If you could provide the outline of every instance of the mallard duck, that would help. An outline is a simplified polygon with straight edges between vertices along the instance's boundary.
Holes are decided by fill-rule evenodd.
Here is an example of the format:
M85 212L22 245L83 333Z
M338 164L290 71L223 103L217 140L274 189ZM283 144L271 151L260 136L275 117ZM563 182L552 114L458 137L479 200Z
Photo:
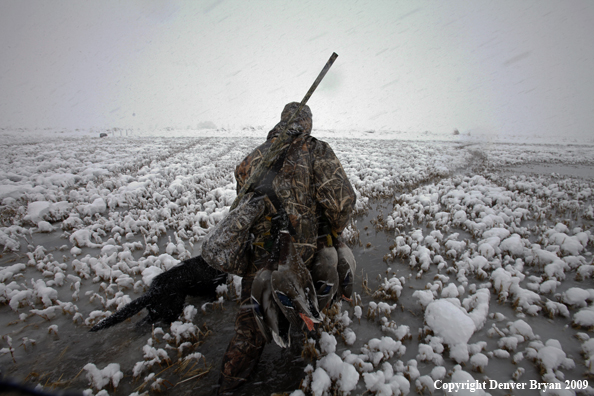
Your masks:
M350 248L339 239L335 245L338 258L338 262L337 266L339 281L338 292L340 297L349 301L351 298L353 290L354 276L356 268L356 261Z
M312 279L316 288L318 307L322 310L328 305L334 296L338 289L339 283L339 279L337 269L338 258L337 251L333 246L324 246L317 252L312 265L312 272L311 270Z
M284 315L279 307L273 297L273 291L271 283L271 277L272 271L268 268L262 268L256 274L252 283L251 296L252 307L256 321L261 332L266 338L267 342L270 342L271 338L282 348L286 348L290 346L290 323Z
M279 254L278 269L272 272L271 277L271 283L273 290L273 296L275 300L287 319L294 325L300 327L304 321L309 331L313 330L315 323L320 323L320 316L316 292L311 275L291 242L291 236L287 230L281 230L278 241L278 250Z

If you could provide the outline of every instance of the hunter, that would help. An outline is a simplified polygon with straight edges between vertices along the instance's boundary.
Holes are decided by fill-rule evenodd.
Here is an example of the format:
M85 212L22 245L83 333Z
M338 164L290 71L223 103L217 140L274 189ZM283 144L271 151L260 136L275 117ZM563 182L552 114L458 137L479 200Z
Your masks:
M271 219L277 211L284 210L288 218L292 241L306 266L310 267L316 251L319 230L329 228L333 236L337 237L349 223L357 198L340 162L328 144L311 136L312 124L312 112L306 104L292 120L290 125L286 125L299 107L299 103L293 102L285 106L281 115L281 121L269 132L266 142L259 146L236 167L235 175L238 192L284 127L293 138L283 159L276 161L272 174L258 191L266 196L264 213L250 230L254 236L253 249L248 259L250 264L242 281L241 307L235 321L235 334L228 347L223 359L220 380L220 394L244 384L258 363L266 341L256 324L250 305L251 286L255 274L262 266L271 252L273 237L271 233L272 224Z

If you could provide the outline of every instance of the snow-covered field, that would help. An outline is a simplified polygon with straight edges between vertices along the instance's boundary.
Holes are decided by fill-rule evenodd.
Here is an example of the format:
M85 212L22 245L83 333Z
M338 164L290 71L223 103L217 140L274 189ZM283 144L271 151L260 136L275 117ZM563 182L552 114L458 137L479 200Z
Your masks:
M357 217L346 233L357 259L356 297L351 305L344 302L328 313L317 340L306 340L297 333L289 351L268 345L251 386L237 394L267 394L278 392L316 394L442 394L447 386L483 387L491 395L536 394L538 385L549 394L594 394L588 380L594 373L594 289L592 285L594 240L594 145L520 139L499 139L462 135L314 131L314 135L331 143L358 194ZM0 133L0 304L0 366L3 376L49 389L78 389L94 395L167 394L211 394L216 384L221 356L233 331L237 278L231 278L216 302L191 298L183 316L173 326L138 332L133 325L140 317L99 333L87 333L90 326L142 294L156 275L189 257L199 254L202 236L225 216L235 196L234 166L266 136L265 130L218 131L173 131L140 135L118 131L103 139L85 132ZM483 394L474 388L467 394Z

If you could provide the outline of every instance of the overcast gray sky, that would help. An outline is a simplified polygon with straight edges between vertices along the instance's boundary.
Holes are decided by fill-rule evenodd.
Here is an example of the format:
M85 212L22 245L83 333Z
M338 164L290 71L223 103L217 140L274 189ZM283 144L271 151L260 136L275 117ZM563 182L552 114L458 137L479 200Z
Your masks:
M499 134L594 135L594 0L485 1L360 1L348 0L304 1L265 0L183 1L62 1L0 1L0 127L97 127L152 128L193 126L208 120L219 126L274 125L286 101L300 101L333 51L340 56L309 103L314 114L314 128L345 128L443 132L475 130L489 130Z

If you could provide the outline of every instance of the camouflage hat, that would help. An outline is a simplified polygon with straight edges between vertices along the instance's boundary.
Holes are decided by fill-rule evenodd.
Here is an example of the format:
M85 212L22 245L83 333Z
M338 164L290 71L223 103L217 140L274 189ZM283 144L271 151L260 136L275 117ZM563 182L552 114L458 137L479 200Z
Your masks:
M294 117L292 121L292 125L297 124L301 126L301 131L307 133L311 133L312 125L312 113L308 105L304 105L299 114ZM288 122L292 115L298 110L300 103L296 102L292 102L285 105L281 115L281 122Z

